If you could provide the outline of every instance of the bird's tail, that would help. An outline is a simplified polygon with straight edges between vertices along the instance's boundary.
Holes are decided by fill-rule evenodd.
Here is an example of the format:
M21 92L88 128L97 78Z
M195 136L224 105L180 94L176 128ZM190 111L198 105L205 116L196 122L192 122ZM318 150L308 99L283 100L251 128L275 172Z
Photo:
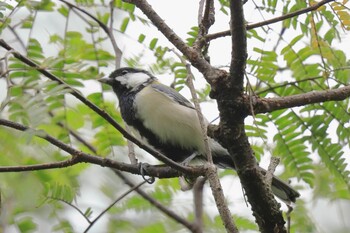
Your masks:
M281 200L288 205L295 202L296 200L300 195L301 194L288 184L277 177L273 175L271 187L272 191L276 197L277 197ZM267 171L265 169L261 168L260 167L261 172L265 175Z
M277 197L288 205L290 205L293 201L293 204L300 195L299 192L294 189L288 184L277 177L273 176L271 187L272 191L276 197ZM230 168L235 170L235 166L233 161L227 150L221 146L218 142L211 138L209 138L210 147L212 152L213 160L214 164L218 165L217 166L225 169ZM267 172L264 168L259 167L261 171L265 176Z

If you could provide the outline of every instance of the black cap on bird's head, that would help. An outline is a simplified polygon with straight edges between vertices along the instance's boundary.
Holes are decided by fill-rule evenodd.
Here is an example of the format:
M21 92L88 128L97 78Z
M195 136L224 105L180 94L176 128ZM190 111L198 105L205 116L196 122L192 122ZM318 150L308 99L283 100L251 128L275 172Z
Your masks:
M111 73L110 75L105 77L98 80L99 81L108 85L112 86L113 90L117 93L118 96L126 92L132 91L134 90L142 85L149 83L153 81L157 80L153 75L148 72L144 70L133 68L128 67L124 67L116 70Z

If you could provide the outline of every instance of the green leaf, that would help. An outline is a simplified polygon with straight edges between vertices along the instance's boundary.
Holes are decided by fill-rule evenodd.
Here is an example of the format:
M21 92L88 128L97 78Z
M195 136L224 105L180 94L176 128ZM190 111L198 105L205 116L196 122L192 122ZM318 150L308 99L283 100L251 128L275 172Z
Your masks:
M86 98L95 104L98 105L102 105L104 101L103 99L103 95L102 97L101 93L93 93L91 94Z
M144 34L140 34L138 38L138 42L141 43L145 40L146 36Z
M137 232L141 233L158 232L166 232L166 230L163 223L162 222L158 222L156 223L150 224L144 227Z
M123 34L126 30L129 23L130 19L131 18L128 17L124 18L124 19L121 25L120 30Z
M33 221L32 217L28 216L26 217L24 217L17 221L17 225L20 231L21 232L26 233L35 232L37 228L37 224Z
M69 8L68 8L63 5L61 5L61 6L58 10L58 12L62 14L63 16L68 17L69 13Z
M29 41L28 47L28 51L27 52L29 57L33 59L44 59L43 52L42 48L38 40L31 38Z
M70 222L67 220L61 220L59 223L52 228L53 232L59 232L70 233L74 232L74 229Z
M152 39L149 45L150 50L154 50L158 41L158 38L153 38L155 39Z
M61 184L57 182L52 184L50 183L46 183L45 186L45 192L44 196L48 198L47 200L51 202L54 201L54 202L57 201L62 200L68 203L71 203L74 199L77 193L77 190L65 184Z
M82 115L77 110L73 109L71 110L66 110L66 117L68 126L72 129L76 130L82 128L84 125L84 119Z
M97 16L97 17L103 24L107 25L108 22L110 17L110 13L100 14L98 11Z
M91 217L91 216L93 212L92 208L90 206L89 209L88 207L84 213L84 216L88 218Z
M14 86L10 88L10 95L13 96L19 96L23 94L23 88L19 86Z
M29 15L31 16L29 16L23 21L22 28L27 29L31 29L33 27L33 23L34 19L33 16Z
M41 11L53 11L55 6L56 6L56 4L50 0L42 0L42 1L38 3L39 2L34 2L32 3L34 8L35 9Z
M196 26L190 28L192 29L188 32L187 33L190 37L185 40L187 40L187 44L190 46L192 46L198 35L198 30L200 29Z

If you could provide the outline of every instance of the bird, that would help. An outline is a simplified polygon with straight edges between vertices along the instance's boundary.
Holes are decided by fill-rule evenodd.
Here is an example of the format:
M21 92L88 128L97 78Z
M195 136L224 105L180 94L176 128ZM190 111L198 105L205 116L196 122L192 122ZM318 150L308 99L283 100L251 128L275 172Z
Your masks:
M201 160L206 160L205 155L205 146L200 122L196 111L191 102L174 89L159 82L157 78L149 72L144 70L130 67L125 67L114 70L109 76L99 79L100 82L111 86L119 101L119 106L121 115L124 121L132 131L136 137L146 144L161 152L167 157L176 162L182 163L192 159ZM227 150L221 144L209 136L208 141L214 164L220 168L229 169L235 169L234 163ZM288 184L277 177L273 176L271 188L274 195L284 202L289 205L293 202L300 196L299 192L294 189ZM261 173L266 174L266 170L260 167ZM205 125L209 124L205 118Z

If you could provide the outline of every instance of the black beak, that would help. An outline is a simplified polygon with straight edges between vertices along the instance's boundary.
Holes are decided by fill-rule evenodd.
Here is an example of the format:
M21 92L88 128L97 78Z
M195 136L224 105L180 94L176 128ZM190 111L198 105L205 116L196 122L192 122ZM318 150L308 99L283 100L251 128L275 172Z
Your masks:
M98 81L102 83L104 83L110 85L112 84L112 79L109 78L109 76L106 76L102 78L97 80Z

